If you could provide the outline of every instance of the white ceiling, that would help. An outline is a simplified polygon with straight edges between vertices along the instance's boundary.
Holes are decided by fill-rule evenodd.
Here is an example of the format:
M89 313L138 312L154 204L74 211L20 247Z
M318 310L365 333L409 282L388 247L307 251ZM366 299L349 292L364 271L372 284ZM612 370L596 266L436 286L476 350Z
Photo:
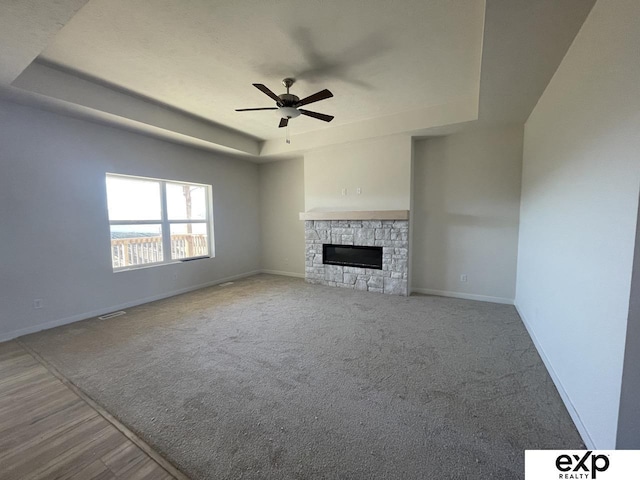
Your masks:
M308 106L309 110L335 115L331 127L349 124L372 118L449 103L478 95L484 18L484 0L405 0L394 2L379 0L266 1L262 0L194 0L187 3L164 0L90 0L55 37L40 56L44 60L262 139L281 138L276 112L234 112L236 108L274 106L272 101L250 83L264 83L278 94L285 92L280 80L288 75L300 79L291 90L301 98L324 88L330 89L336 97ZM327 128L327 123L300 116L291 122L292 134L299 134Z
M9 84L38 56L52 38L88 0L60 0L52 1L30 0L0 0L0 84Z
M191 0L187 2L164 0L0 0L0 98L201 148L235 154L257 162L298 156L314 148L400 133L417 137L447 134L480 123L524 123L596 0L331 0ZM285 91L280 82L285 75L299 78L291 92L303 97L328 87L336 96L306 108L336 116L330 124L301 116L291 121L292 143L286 144L275 112L234 112L236 108L272 106L272 100L250 84L264 83L277 93Z
M481 121L489 121L494 123L525 122L557 68L596 0L488 0L485 15L485 29L479 101L479 117Z

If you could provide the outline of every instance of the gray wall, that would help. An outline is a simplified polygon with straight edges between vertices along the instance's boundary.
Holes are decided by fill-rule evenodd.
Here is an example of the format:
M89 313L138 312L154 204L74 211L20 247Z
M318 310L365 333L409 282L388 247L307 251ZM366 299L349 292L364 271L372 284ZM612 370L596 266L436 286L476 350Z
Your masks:
M304 277L305 267L305 244L304 221L299 220L299 213L304 211L304 159L296 159L260 164L259 168L260 176L260 213L261 235L261 267L265 272Z
M260 262L260 244L258 194L258 168L255 164L184 147L14 104L0 101L0 305L0 340L109 311L125 305L137 304L257 270ZM109 251L110 239L106 203L105 172L111 172L213 184L213 193L216 258L113 273ZM34 309L32 303L35 298L43 299L43 309Z
M637 0L598 0L554 76L525 125L516 304L573 418L589 448L612 449L616 446L617 429L637 218L640 177L640 66L638 59L640 4Z
M621 395L618 422L617 442L616 449L640 449L640 210L639 208L636 232L635 248L628 320L627 327L626 348L625 348Z
M414 162L412 223L412 289L419 292L506 303L513 303L515 292L522 156L523 128L520 124L482 128L438 138L416 141L414 147ZM467 274L467 282L461 282L460 277Z
M305 211L376 210L408 210L410 206L411 186L411 137L407 135L395 135L331 146L309 151L304 155L304 181Z

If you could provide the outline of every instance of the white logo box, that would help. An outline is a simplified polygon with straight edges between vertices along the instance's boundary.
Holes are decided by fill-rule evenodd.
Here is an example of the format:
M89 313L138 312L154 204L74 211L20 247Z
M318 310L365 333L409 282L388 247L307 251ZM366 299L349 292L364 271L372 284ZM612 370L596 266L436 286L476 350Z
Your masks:
M635 480L640 479L640 450L525 450L525 480Z

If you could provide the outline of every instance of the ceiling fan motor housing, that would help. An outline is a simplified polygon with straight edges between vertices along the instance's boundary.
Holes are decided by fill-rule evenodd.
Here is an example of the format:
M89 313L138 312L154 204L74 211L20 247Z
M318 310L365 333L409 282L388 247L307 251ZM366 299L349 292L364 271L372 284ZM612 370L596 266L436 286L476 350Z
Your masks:
M283 106L293 106L299 101L299 97L295 95L287 93L286 93L279 95L279 97Z

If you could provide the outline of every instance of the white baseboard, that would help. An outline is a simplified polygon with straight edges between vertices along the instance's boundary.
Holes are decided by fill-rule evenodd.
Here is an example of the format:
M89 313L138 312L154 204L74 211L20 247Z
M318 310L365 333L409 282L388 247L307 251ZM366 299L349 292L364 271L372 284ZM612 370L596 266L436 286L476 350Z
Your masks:
M472 300L502 304L513 305L515 300L507 298L464 293L420 288L412 288L410 293L417 293L440 296Z
M219 279L206 283L188 287L181 289L128 302L121 304L79 314L64 318L51 321L1 334L0 335L0 342L11 340L18 337L72 323L106 314L115 311L120 310L186 293L204 288L247 277L261 273L260 269Z
M286 276L300 278L305 278L305 275L303 274L291 272L272 270L263 269L261 272L262 273L276 275Z
M539 341L531 325L517 304L514 305L537 350L563 402L579 433L587 448L591 450L597 450L598 448L589 433L588 430L582 421L565 388L555 371L552 364Z

